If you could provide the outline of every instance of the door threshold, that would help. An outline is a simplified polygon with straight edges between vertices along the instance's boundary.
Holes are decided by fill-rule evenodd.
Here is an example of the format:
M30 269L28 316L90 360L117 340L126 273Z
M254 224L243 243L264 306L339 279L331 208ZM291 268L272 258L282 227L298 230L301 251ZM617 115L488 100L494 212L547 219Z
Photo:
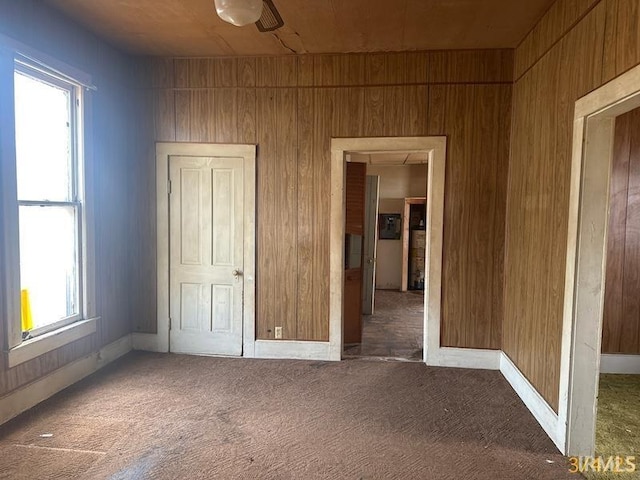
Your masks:
M416 363L423 363L423 359L399 357L387 356L372 356L364 355L342 354L342 360L362 360L366 361L387 362L393 362Z

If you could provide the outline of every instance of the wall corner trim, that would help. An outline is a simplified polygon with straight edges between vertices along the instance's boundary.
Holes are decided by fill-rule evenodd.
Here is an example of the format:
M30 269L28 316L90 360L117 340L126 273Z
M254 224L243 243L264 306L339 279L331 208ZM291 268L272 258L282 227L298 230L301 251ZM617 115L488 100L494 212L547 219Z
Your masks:
M500 358L500 371L543 429L551 439L563 455L565 452L566 422L561 421L558 415L515 365L505 353L501 351Z
M630 354L601 354L600 373L607 374L629 374L636 375L640 374L640 355Z
M4 423L84 378L131 351L132 347L132 339L130 333L116 341L85 357L70 363L33 382L18 389L0 398L0 424Z

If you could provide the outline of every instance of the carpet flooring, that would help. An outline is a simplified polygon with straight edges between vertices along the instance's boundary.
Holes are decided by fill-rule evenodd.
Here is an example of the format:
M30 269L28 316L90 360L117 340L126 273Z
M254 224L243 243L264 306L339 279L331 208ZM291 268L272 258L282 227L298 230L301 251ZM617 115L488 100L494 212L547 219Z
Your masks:
M357 345L345 346L344 355L349 356L357 356L397 358L421 362L423 355L424 292L420 291L413 291L405 292L385 290L375 290L375 306L373 315L363 315L362 343Z
M432 479L551 480L574 479L566 459L561 456L499 372L425 367L421 363L350 360L336 363L215 358L134 352L0 427L0 478L7 479Z

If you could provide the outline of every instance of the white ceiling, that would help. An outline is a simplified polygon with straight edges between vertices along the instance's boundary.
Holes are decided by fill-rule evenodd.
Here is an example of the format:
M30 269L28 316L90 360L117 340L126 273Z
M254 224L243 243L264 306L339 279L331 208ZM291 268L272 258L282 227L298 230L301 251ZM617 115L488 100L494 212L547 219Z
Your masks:
M294 53L334 53L435 50L439 49L514 48L555 0L273 0L286 25L274 33L260 33L254 25L235 27L220 20L215 13L214 0L43 0L130 53L167 56L270 55Z

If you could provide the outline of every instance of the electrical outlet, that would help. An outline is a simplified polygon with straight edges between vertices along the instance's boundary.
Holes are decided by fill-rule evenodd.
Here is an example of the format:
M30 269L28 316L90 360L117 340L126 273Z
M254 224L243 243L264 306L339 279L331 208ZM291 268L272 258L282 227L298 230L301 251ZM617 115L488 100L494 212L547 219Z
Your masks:
M276 327L275 328L275 339L282 339L282 327L280 326Z

